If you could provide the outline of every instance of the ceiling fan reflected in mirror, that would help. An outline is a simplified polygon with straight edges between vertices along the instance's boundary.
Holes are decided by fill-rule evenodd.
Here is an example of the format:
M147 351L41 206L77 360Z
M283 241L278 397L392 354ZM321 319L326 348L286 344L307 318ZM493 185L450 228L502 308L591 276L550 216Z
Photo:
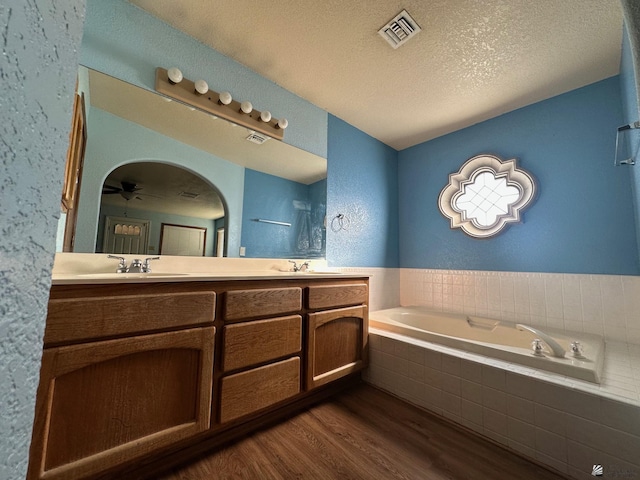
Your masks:
M126 181L122 181L120 187L109 185L105 183L103 186L102 193L103 195L116 194L120 194L124 199L128 201L134 199L143 200L141 196L150 196L157 197L157 196L148 194L140 193L143 187L138 187L136 183Z

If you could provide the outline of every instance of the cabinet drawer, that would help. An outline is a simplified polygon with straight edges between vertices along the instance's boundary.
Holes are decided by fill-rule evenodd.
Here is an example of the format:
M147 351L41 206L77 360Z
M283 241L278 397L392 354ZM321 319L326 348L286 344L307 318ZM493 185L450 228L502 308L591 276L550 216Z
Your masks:
M299 287L291 287L287 288L238 290L226 292L224 303L224 320L237 320L254 317L291 313L301 310L302 306L302 289Z
M45 344L68 342L156 330L210 323L214 322L216 296L215 292L190 292L186 293L172 293L91 297L71 299L50 299L44 339Z
M368 302L368 287L366 283L359 283L355 284L326 285L314 286L310 286L308 290L308 305L310 309L315 309L362 304Z
M294 357L286 360L222 378L221 382L220 423L227 422L269 406L300 393L300 357Z
M224 345L223 349L224 355L223 366L225 372L261 363L297 353L301 350L302 334L302 318L299 314L286 317L264 320L245 322L224 326Z

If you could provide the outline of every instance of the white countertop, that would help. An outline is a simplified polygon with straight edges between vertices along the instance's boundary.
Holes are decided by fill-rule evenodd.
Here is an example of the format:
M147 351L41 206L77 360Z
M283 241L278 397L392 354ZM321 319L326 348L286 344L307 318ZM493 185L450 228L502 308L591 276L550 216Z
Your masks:
M123 274L109 273L83 274L52 274L52 285L95 284L138 283L181 282L208 281L243 280L293 279L310 278L343 278L362 277L362 275L352 275L335 272L298 272L258 271L253 272L245 271L233 272L193 273L159 273L153 272L149 274L141 273L127 273Z
M309 260L309 271L301 272L291 272L291 265L287 259L264 259L188 257L163 256L158 260L151 262L152 273L115 273L119 261L107 258L106 254L92 254L58 253L55 258L52 279L52 285L111 284L210 281L287 279L318 278L362 278L361 274L347 274L331 270L326 265L326 260ZM124 255L129 265L134 257L142 257L139 255ZM305 260L295 259L300 265Z

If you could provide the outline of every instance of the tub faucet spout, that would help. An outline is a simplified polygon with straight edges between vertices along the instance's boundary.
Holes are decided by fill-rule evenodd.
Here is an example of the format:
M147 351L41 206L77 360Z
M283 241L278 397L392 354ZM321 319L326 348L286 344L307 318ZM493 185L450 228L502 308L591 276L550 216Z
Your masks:
M540 330L530 326L522 324L516 324L516 328L522 331L526 330L534 334L547 344L547 345L552 351L554 357L563 358L565 357L565 351L559 343L550 336Z

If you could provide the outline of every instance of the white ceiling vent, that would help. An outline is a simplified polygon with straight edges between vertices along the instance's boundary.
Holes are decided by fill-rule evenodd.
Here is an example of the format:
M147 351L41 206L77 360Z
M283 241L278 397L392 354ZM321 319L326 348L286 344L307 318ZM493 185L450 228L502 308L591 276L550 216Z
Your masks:
M395 49L407 42L411 38L421 31L421 29L412 17L408 14L406 10L403 10L386 25L377 32Z
M253 143L261 145L271 138L271 137L268 136L254 131L250 131L249 135L245 139Z

